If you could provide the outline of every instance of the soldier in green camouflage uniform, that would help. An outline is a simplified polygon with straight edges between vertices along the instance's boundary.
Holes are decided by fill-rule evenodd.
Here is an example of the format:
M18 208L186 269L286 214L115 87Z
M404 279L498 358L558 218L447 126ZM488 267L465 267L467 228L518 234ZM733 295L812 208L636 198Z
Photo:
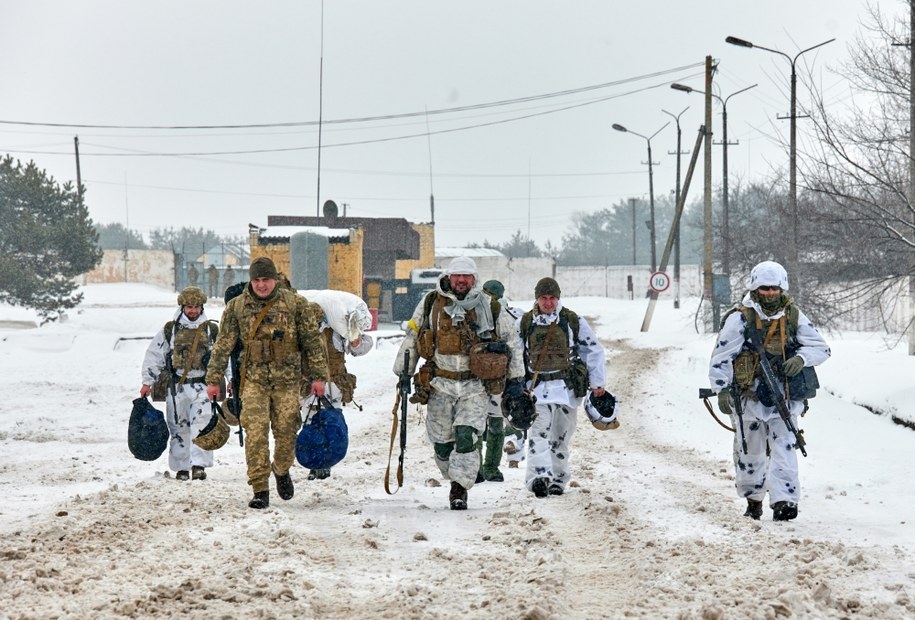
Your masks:
M303 384L303 356L307 361L311 376L310 393L323 396L327 369L318 321L305 298L286 288L277 285L277 269L269 258L262 257L255 260L250 267L250 282L243 293L229 302L223 313L219 336L213 349L207 376L208 394L211 398L217 395L228 359L237 343L241 343L241 424L247 435L245 450L249 483L254 493L249 507L263 509L269 505L269 478L272 471L276 480L277 492L284 501L293 498L294 487L289 471L294 462L296 438L301 425L300 400ZM269 451L269 434L272 430L274 450L272 464Z

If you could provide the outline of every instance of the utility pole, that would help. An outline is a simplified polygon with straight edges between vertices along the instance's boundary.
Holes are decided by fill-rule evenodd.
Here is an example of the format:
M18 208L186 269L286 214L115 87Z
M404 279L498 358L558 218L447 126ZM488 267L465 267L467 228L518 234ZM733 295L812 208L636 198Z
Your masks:
M706 324L706 331L712 331L712 326L718 325L717 305L713 303L712 290L712 152L712 79L713 71L712 56L707 56L705 62L705 126L706 130L704 136L704 244L703 267L703 296L707 303L712 304L713 312L712 325Z
M636 198L629 198L630 202L632 211L632 264L635 265L637 264L637 257L636 250L637 246L636 241L637 230L636 223Z
M681 194L681 155L690 153L690 151L681 151L681 129L679 121L681 115L689 109L689 105L679 113L675 115L670 112L662 109L662 111L675 119L677 131L677 143L676 152L667 152L677 156L676 167L675 204L679 206ZM675 239L674 237L674 308L679 310L680 306L680 234L679 217L674 222Z
M910 94L909 109L910 117L909 140L909 177L908 198L910 210L915 203L915 1L910 0L909 4L910 10L910 33L909 42L910 64ZM913 273L915 269L915 256L913 256L910 269L909 282L910 304L913 316L915 316L915 277ZM910 356L915 354L915 318L912 318L908 330L908 352Z
M78 136L74 136L75 157L76 163L77 191L78 198L80 206L83 206L83 189L81 181L80 159L79 152L79 146Z

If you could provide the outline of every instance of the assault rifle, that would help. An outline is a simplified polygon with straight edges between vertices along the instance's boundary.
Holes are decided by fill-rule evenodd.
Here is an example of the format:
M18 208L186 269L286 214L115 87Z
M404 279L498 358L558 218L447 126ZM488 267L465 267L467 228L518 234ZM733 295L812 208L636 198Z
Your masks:
M407 412L409 404L409 396L411 389L410 354L409 350L404 352L404 360L403 367L399 375L397 398L392 412L393 422L390 440L389 457L384 480L384 487L387 494L397 493L391 491L389 482L391 458L395 440L399 430L400 451L396 475L398 490L403 484L403 466L407 440ZM400 409L400 418L398 421L398 405Z
M760 331L754 327L748 325L747 330L751 343L757 351L759 356L759 366L762 375L762 379L772 396L776 408L787 428L795 437L797 447L803 456L807 456L803 435L797 430L791 418L791 414L778 381L769 360L765 349Z
M403 460L407 442L407 413L411 388L410 361L410 350L404 352L404 366L400 376L398 388L400 392L401 400L400 438L400 444L399 467L402 471Z

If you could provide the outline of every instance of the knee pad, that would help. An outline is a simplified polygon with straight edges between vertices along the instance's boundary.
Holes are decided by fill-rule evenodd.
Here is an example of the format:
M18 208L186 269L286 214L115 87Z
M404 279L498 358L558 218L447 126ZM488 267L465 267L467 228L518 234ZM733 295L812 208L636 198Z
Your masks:
M434 450L437 458L441 460L448 460L453 449L454 445L450 443L434 443Z
M463 425L459 425L455 427L455 448L458 453L468 453L476 450L475 441L476 430L474 427Z

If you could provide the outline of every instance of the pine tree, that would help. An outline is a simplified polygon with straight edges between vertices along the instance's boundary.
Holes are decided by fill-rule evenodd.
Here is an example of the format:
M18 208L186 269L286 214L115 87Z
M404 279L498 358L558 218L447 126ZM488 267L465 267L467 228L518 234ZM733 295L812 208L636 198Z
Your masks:
M73 278L94 268L100 261L103 254L97 243L97 234L77 191L70 183L60 185L32 161L25 165L7 155L0 163L0 247L0 301L35 309L46 322L56 320L62 312L79 304L82 297Z

